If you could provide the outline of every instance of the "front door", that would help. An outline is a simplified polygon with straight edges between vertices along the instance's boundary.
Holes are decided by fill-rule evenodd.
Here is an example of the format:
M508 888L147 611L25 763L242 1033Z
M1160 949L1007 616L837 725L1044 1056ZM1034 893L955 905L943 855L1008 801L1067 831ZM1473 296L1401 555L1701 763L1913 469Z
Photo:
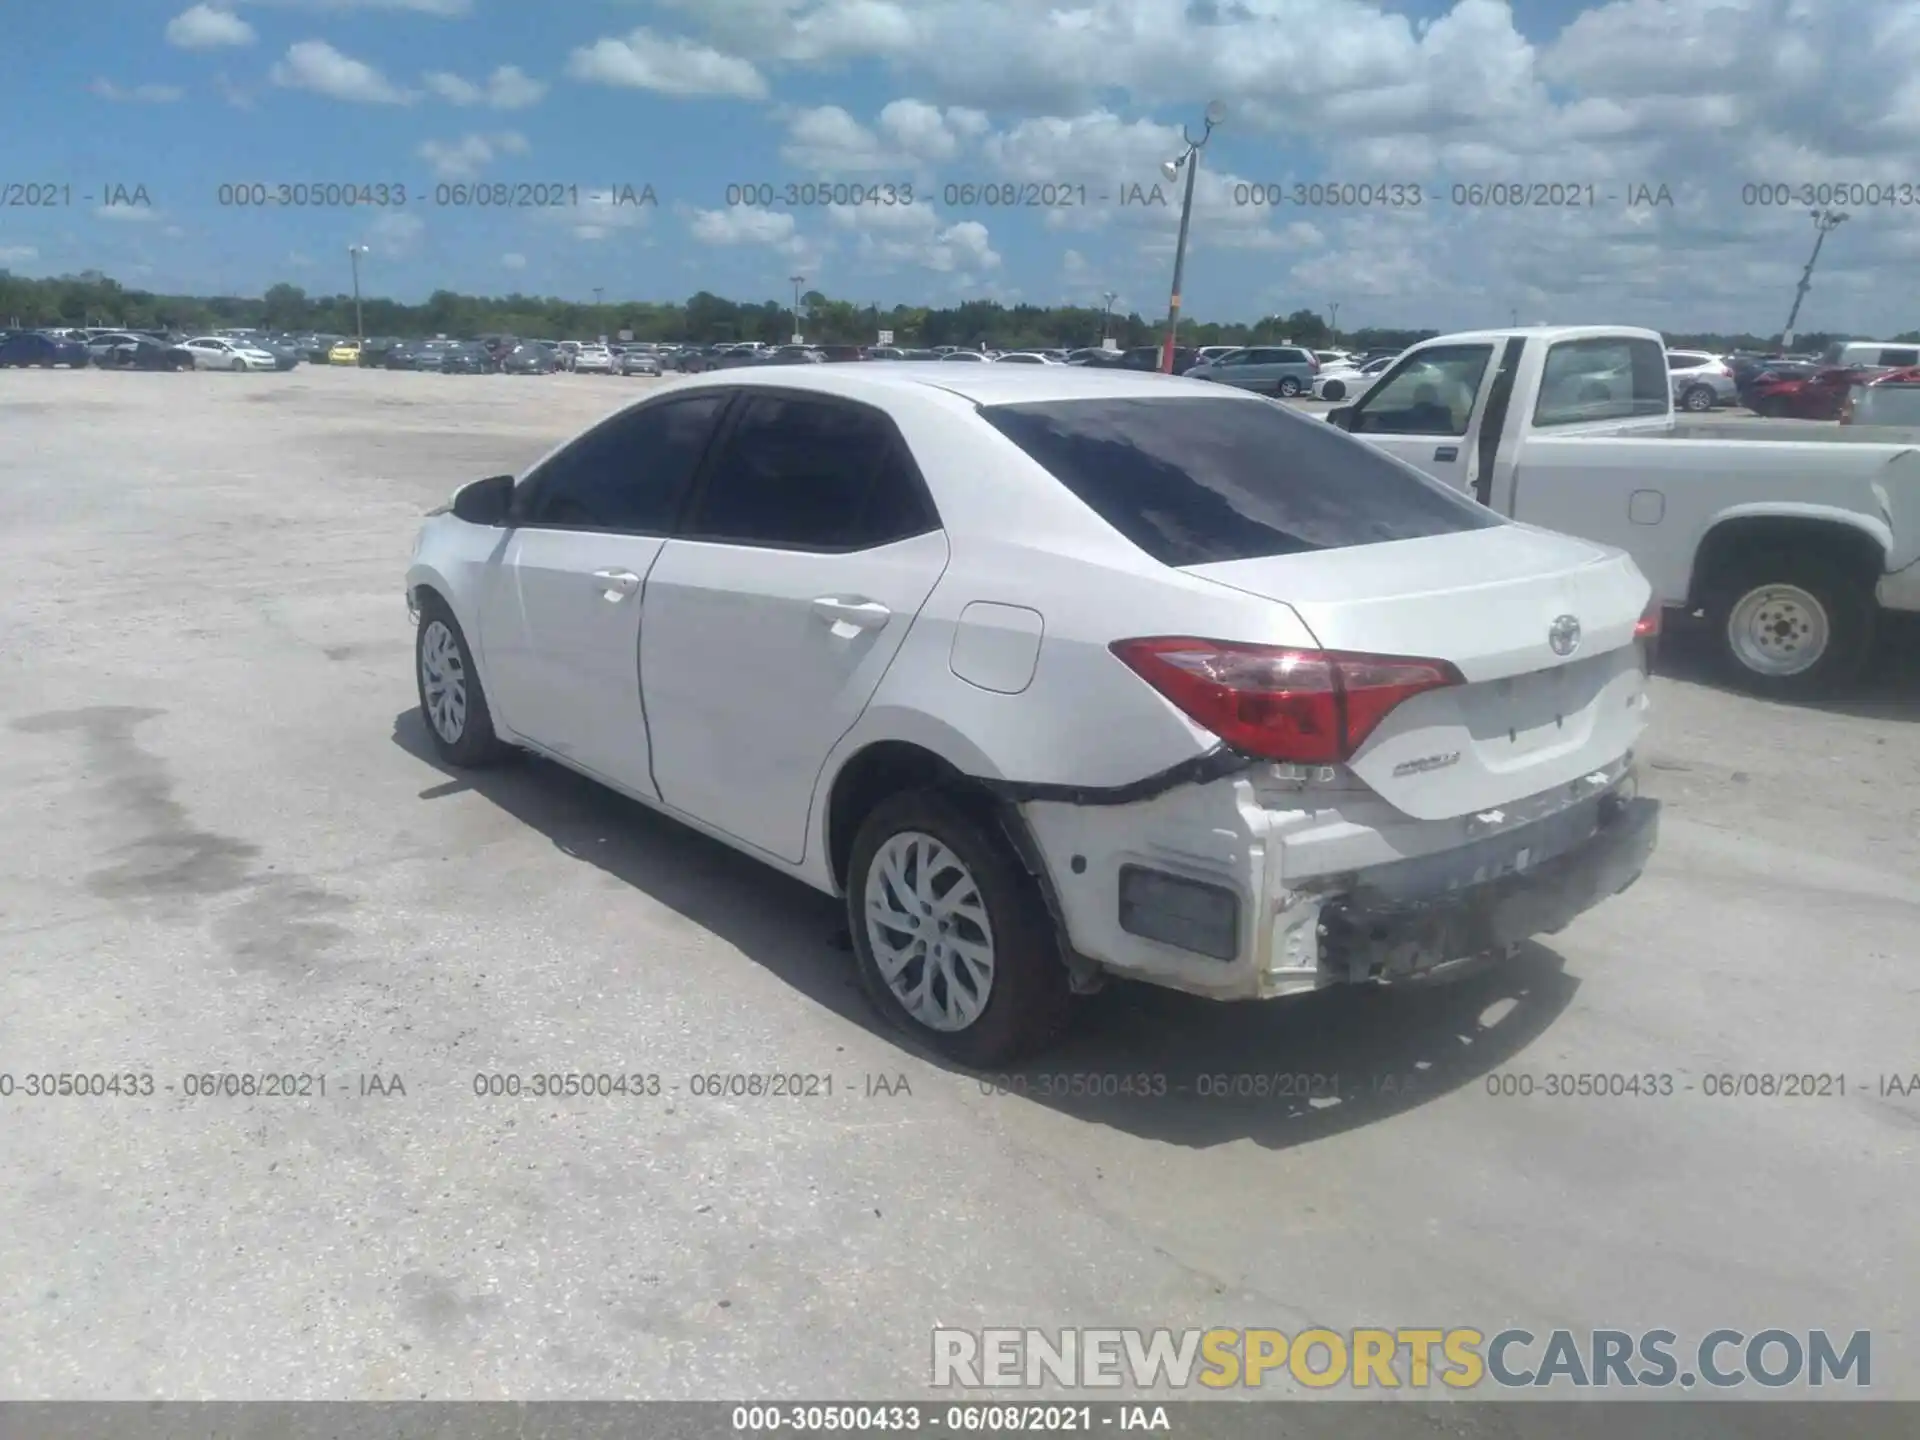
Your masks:
M703 479L681 535L667 542L648 578L639 650L658 794L670 805L782 860L802 861L814 785L831 749L858 719L947 562L948 547L922 480L893 422L876 409L814 394L755 389L746 391Z
M488 579L479 641L492 703L509 730L585 770L634 792L652 796L646 721L639 683L639 649L644 587L726 403L724 392L712 391L642 405L615 416L552 457L522 483L515 498L515 522Z
M1400 362L1354 406L1347 427L1349 432L1465 493L1473 493L1474 463L1473 416L1494 350L1490 342L1429 348Z

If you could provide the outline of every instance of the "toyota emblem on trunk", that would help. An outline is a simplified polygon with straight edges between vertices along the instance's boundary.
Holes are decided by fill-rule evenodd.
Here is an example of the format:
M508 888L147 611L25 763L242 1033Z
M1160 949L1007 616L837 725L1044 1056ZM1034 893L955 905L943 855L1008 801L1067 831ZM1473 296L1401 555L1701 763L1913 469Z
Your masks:
M1551 648L1559 656L1570 656L1579 646L1581 638L1581 626L1577 617L1569 614L1557 617L1550 626L1548 637Z

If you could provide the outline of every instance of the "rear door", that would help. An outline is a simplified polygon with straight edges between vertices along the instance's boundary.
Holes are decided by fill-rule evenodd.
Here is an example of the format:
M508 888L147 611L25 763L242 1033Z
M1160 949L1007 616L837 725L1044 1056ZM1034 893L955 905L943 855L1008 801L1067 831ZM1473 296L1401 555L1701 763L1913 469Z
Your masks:
M652 795L646 717L638 677L643 590L729 397L718 390L670 397L620 413L549 459L521 484L515 498L515 521L489 574L482 603L479 643L491 700L509 729L583 769L636 793Z
M1345 429L1460 491L1472 492L1477 473L1477 443L1472 424L1483 387L1492 379L1494 349L1492 341L1430 347L1403 358L1352 407Z
M857 721L947 562L947 540L903 438L883 411L817 394L746 389L677 537L666 544L648 579L640 647L656 791L665 802L777 858L802 861L814 784L832 747Z

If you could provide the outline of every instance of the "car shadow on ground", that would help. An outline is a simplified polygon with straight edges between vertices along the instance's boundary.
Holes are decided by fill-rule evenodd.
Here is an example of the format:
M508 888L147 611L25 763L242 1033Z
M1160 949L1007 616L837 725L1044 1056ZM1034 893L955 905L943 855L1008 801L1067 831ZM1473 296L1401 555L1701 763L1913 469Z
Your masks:
M546 837L566 855L593 865L712 933L804 996L987 1095L1022 1100L1145 1138L1196 1148L1249 1139L1268 1148L1286 1148L1385 1119L1467 1086L1498 1083L1494 1075L1543 1033L1570 1003L1578 985L1554 950L1531 943L1509 958L1460 966L1433 978L1399 986L1332 990L1283 1002L1226 1004L1120 981L1082 1003L1069 1031L1041 1060L993 1075L966 1069L929 1050L875 1012L858 987L841 904L665 816L551 762L527 755L481 771L455 771L438 760L417 710L395 718L391 739L402 749L449 779L419 792L424 802L471 790ZM767 1062L785 1067L801 1062L783 1055Z
M1784 702L1797 708L1868 719L1920 722L1920 616L1883 614L1875 635L1874 650L1860 680L1843 693L1826 698ZM1661 639L1655 673L1673 679L1732 690L1722 665L1716 637L1702 618L1670 618Z

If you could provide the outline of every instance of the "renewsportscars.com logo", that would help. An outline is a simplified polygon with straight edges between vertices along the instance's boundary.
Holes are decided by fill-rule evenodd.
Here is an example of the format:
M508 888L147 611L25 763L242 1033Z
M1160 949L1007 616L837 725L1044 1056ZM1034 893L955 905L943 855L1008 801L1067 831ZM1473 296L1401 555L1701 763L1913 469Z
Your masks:
M1489 1384L1502 1388L1711 1388L1849 1385L1863 1389L1871 1384L1871 1332L1767 1329L1750 1334L1734 1329L1713 1330L1689 1346L1670 1330L1557 1330L1541 1335L1522 1329L1362 1328L1343 1331L1315 1327L1290 1335L1275 1329L1067 1329L935 1329L932 1333L932 1384L937 1388L1012 1390L1027 1388L1246 1389L1291 1381L1310 1388L1423 1389L1437 1384L1461 1391Z

